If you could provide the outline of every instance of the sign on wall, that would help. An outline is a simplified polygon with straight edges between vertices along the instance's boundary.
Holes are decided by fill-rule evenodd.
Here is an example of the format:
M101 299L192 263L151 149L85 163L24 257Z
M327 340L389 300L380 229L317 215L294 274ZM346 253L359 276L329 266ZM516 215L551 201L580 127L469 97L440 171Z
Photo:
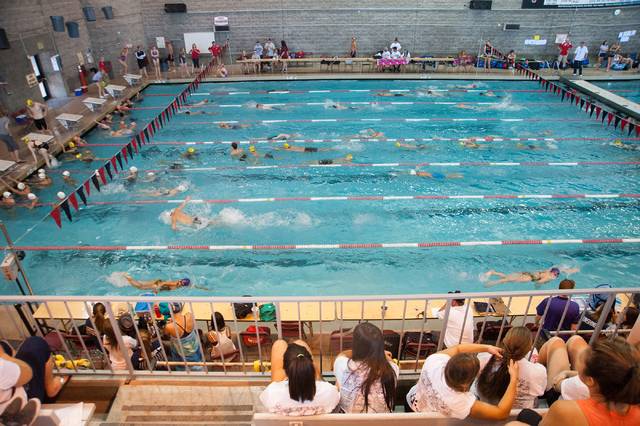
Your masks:
M38 81L35 73L31 73L26 75L26 78L28 85L30 88L35 86L38 85Z
M165 42L165 38L163 37L156 37L156 47L160 49L161 48L166 48Z
M537 39L533 38L535 39L525 39L524 44L527 45L546 45L547 43L547 39Z
M601 7L624 6L640 5L640 0L523 0L522 9L543 8L568 8Z
M214 25L219 26L224 26L229 25L227 16L217 16L215 17L214 18Z

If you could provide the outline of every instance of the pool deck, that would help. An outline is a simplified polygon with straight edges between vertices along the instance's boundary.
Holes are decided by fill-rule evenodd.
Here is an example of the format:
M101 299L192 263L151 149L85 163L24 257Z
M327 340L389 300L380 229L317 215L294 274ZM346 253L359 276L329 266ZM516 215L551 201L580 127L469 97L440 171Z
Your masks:
M562 76L559 81L572 88L576 89L585 94L594 98L617 111L621 112L630 117L632 117L636 120L640 120L640 105L625 98L617 95L595 85L581 79L576 78L575 76L567 77Z
M50 107L46 116L53 137L50 151L54 156L62 151L62 145L68 146L75 135L81 137L95 127L97 121L104 119L105 115L113 112L122 99L130 98L151 84L183 84L190 83L194 77L182 78L175 72L162 72L162 80L153 80L153 77L143 77L138 85L131 87L122 76L110 80L110 84L125 86L126 88L118 99L108 98L101 111L94 113L85 106L84 100L89 97L98 97L95 85L90 85L87 93L77 97L72 97L70 101L58 108ZM443 72L433 72L429 73L419 72L395 73L388 72L380 73L370 72L362 73L355 70L347 72L318 73L315 67L298 67L290 66L288 74L268 71L264 73L243 75L238 64L228 68L229 76L223 82L310 80L343 80L347 79L368 80L464 80L489 81L493 80L512 81L526 81L530 79L510 70L493 70L489 73L479 72L453 72L452 67L445 68ZM20 181L24 180L45 164L40 155L35 163L26 144L20 142L19 156L27 163L15 164L2 173L3 177L9 176ZM637 70L619 71L607 73L586 68L584 72L585 79L597 81L624 80L640 80ZM63 113L82 115L76 130L69 131L54 118ZM39 133L32 122L24 126L12 125L14 140L19 140L29 133ZM551 81L573 82L577 84L576 80L565 79L564 75L569 76L572 70L567 70L558 75L547 70L541 76ZM4 144L0 144L0 160L12 160ZM207 78L204 82L218 82L221 78ZM0 184L0 193L5 191L4 185ZM638 112L633 114L640 114L640 108L635 104ZM634 104L626 99L626 104ZM640 116L629 114L639 119ZM607 92L603 89L597 90L601 92Z

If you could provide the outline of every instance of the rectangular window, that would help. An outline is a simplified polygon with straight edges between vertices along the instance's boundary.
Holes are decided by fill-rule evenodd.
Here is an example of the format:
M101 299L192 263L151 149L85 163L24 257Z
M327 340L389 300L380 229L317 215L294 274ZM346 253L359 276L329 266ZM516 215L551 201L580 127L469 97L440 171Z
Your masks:
M37 77L41 77L41 73L36 60L35 56L31 56L29 57L32 65L33 70Z
M43 82L39 82L39 87L41 94L43 98L47 98L49 96L46 89L44 84Z

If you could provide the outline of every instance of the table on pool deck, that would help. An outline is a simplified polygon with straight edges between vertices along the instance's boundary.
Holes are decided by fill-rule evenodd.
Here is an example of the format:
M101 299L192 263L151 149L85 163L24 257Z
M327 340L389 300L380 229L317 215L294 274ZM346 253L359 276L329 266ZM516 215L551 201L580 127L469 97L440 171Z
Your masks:
M83 103L93 112L100 111L105 103L107 102L107 100L98 98L89 97L84 99L83 98Z
M131 87L132 86L139 84L140 84L142 77L143 76L139 75L125 74L123 77Z
M83 117L82 115L70 114L64 113L55 118L68 130L76 130L78 123Z
M72 330L71 319L84 321L92 315L86 309L85 303L81 302L66 302L68 309L65 306L65 302L51 301L53 302L41 303L40 305L32 317L37 320L50 320L51 318L61 321L65 330L70 331ZM129 312L126 302L111 303L113 311L117 314L118 311L124 310ZM92 305L88 303L90 310ZM51 316L48 314L50 310ZM48 305L49 310L46 309Z
M45 134L31 133L30 133L22 137L28 139L31 141L35 141L48 142L53 139L53 136Z
M297 58L295 59L281 59L278 61L292 63L305 62L312 62L318 70L322 65L326 65L330 73L333 72L334 65L338 66L346 61L351 61L358 64L361 74L365 65L369 66L375 64L377 60L370 58ZM416 61L420 62L433 61L437 62L436 67L442 63L453 62L456 58L411 58L411 61ZM248 59L244 60L235 60L239 63L250 63L273 62L273 59ZM321 64L322 61L330 62L327 64ZM338 62L338 64L334 64L334 62Z
M115 99L121 96L126 89L126 87L112 84L108 84L105 88L110 95Z

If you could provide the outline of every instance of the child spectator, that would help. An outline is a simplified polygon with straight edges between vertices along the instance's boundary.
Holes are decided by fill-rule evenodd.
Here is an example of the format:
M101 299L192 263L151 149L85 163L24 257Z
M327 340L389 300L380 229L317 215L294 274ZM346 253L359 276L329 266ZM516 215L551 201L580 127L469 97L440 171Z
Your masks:
M104 336L103 337L103 343L105 347L109 352L109 359L114 370L126 370L127 366L125 356L129 358L133 355L132 349L136 348L137 342L132 338L123 334L122 337L125 347L124 348L120 348L117 338L110 322L111 321L105 321L103 327Z
M213 315L211 318L212 325L215 322L217 329L217 334L216 332L216 328L212 327L207 335L207 339L212 345L210 350L210 354L212 358L228 353L236 349L236 348L233 342L230 338L230 328L226 326L224 318L220 312L215 312L215 319Z

